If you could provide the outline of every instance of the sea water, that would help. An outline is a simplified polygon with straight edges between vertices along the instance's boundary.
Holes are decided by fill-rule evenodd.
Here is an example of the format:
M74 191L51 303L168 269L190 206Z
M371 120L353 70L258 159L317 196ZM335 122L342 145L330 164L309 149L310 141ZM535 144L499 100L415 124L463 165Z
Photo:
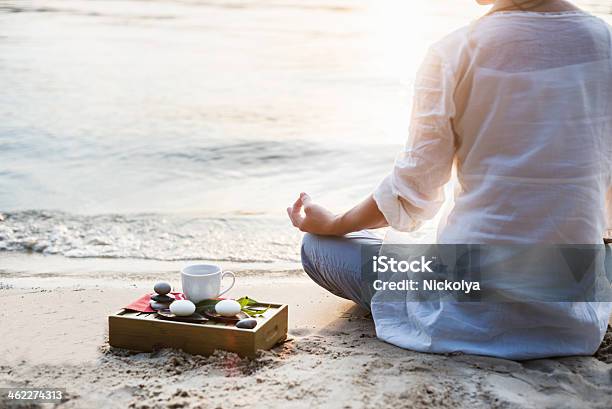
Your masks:
M75 257L134 258L168 260L200 259L271 263L299 261L299 234L290 225L283 210L304 190L316 200L339 212L365 197L388 172L407 135L413 78L429 44L484 13L472 0L149 0L32 0L0 3L0 209L6 220L0 223L0 251L21 251ZM579 4L610 21L611 1L583 1ZM431 224L413 237L433 240L434 230Z

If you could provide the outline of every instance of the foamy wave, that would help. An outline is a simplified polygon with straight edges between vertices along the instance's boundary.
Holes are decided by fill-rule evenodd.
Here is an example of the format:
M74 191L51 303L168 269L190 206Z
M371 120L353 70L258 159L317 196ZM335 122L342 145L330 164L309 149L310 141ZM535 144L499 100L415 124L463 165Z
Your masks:
M164 260L180 260L199 259L238 262L299 262L299 236L284 219L259 216L234 216L226 218L192 217L185 215L161 215L153 214L131 215L74 215L60 212L24 211L4 214L4 221L0 222L0 251L15 251L62 255L75 258L130 258Z

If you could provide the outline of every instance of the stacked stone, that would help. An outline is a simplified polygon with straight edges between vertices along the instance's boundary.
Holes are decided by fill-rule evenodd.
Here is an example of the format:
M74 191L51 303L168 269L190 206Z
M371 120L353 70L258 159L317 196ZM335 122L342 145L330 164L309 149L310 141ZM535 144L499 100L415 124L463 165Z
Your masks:
M176 299L168 295L171 291L171 287L169 283L165 282L157 282L154 287L155 295L151 297L150 305L152 309L156 310L160 310L169 309L170 304Z

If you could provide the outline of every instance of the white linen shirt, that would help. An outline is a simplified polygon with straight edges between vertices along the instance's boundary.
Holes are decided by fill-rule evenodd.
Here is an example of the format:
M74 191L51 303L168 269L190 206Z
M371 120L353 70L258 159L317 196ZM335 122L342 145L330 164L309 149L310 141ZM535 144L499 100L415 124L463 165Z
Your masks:
M413 231L437 214L445 199L444 191L455 164L457 183L452 209L438 226L438 244L530 244L535 243L600 244L604 236L610 236L612 225L612 31L603 20L584 12L537 13L516 11L489 15L454 33L432 46L417 78L409 141L397 159L392 172L375 191L374 200L392 228L405 232ZM372 309L378 337L403 348L434 352L462 352L520 359L567 355L592 354L598 347L606 330L612 302L495 304L447 302L427 303L389 303L374 295Z

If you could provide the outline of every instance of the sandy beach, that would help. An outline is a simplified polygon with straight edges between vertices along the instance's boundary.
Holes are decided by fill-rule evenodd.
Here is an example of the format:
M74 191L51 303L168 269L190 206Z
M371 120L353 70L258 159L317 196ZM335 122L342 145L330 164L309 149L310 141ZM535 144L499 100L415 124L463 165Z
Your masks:
M7 386L66 388L67 398L58 408L229 408L233 407L304 408L367 408L384 407L407 408L491 408L609 408L612 404L612 331L596 357L572 357L521 362L467 355L432 355L403 350L380 341L376 338L372 321L365 311L320 289L297 269L269 271L238 270L238 284L229 296L246 296L290 304L289 340L251 360L220 351L210 357L194 356L176 350L162 350L151 353L139 353L111 348L107 342L107 316L144 293L154 280L164 279L177 284L178 273L172 269L181 263L149 265L145 274L138 263L123 262L125 272L121 272L121 263L86 260L54 262L53 257L5 254L1 256L0 291L6 302L1 314L4 334L0 348L0 385ZM23 263L37 267L28 272L18 270Z
M0 2L0 291L1 298L0 387L62 388L67 392L62 403L24 406L63 409L118 408L144 409L171 408L353 409L366 408L612 408L612 328L594 357L570 357L520 362L463 354L433 355L404 350L378 340L370 314L320 288L307 277L300 264L301 233L291 225L285 210L303 190L335 212L345 211L369 195L388 174L409 133L415 78L430 45L487 12L474 1L438 0L401 1L393 0L156 0L9 0ZM108 316L152 290L155 282L164 280L179 288L181 267L192 262L212 262L236 273L237 284L227 295L289 305L288 340L250 360L221 350L206 358L168 349L143 354L108 346ZM576 4L612 24L611 0L577 0ZM436 219L407 237L411 243L436 243ZM547 224L550 209L538 213Z

